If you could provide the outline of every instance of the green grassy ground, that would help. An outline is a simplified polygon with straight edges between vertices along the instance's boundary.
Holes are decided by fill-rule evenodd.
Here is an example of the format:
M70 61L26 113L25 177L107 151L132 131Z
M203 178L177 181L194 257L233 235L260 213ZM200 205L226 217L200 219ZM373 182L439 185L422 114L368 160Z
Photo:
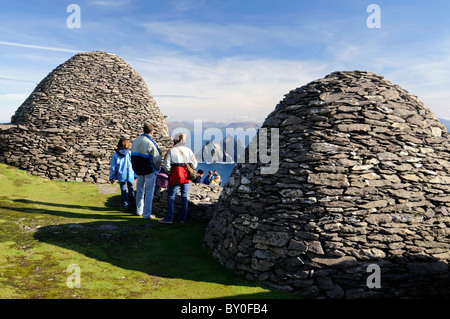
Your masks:
M168 299L231 298L299 298L292 294L271 290L238 276L218 263L202 243L206 224L192 222L185 224L162 225L153 220L148 222L130 213L117 211L120 204L120 194L101 194L94 184L55 182L31 176L15 168L0 164L0 298L7 299L20 298L71 299L161 298ZM69 275L78 276L80 288L69 288L70 284L78 283ZM78 272L67 272L69 265L76 265Z

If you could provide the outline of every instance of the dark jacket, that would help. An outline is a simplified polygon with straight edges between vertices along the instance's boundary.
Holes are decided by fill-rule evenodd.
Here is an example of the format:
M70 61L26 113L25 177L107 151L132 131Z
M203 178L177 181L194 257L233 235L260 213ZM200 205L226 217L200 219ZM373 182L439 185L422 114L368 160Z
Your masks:
M132 143L131 154L132 167L137 175L146 175L160 170L162 159L158 148L155 141L148 135L143 134Z

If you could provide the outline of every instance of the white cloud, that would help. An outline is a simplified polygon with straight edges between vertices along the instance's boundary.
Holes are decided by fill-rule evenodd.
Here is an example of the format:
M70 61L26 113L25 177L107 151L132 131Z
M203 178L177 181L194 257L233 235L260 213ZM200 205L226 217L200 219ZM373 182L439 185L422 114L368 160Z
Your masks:
M226 121L241 118L252 119L260 122L268 115L290 90L297 88L313 80L324 76L329 72L324 65L317 62L270 60L263 59L249 60L237 57L219 60L214 62L197 61L180 57L170 59L172 63L167 63L169 58L160 58L165 63L157 64L147 64L137 61L131 63L145 79L161 110L173 120L193 120L201 118L213 119L217 121ZM178 95L176 99L171 95Z
M387 52L383 55L379 55L381 49L375 49L377 41L359 45L357 43L335 46L335 53L326 60L287 60L263 58L246 59L238 56L213 60L178 57L163 57L152 59L160 62L157 64L137 63L135 66L144 77L153 93L158 97L157 101L164 113L178 120L199 118L203 117L220 120L230 119L234 117L250 117L257 120L263 120L283 97L289 91L337 70L349 70L362 69L378 73L390 81L401 86L418 97L439 117L450 117L450 94L447 89L450 78L450 54L446 54L445 50L436 53L434 57L410 54L407 58L400 52ZM177 100L163 95L178 95Z
M215 23L188 23L181 21L161 21L159 22L147 23L143 25L149 33L161 36L161 39L191 51L197 52L214 49L221 50L243 45L244 41L251 39L249 33L255 34L256 30L252 30L248 27L235 25L231 26L220 25Z
M228 50L243 49L259 56L265 56L267 51L271 51L279 45L285 46L291 49L295 47L300 49L314 38L306 30L307 26L303 27L294 23L288 26L280 26L274 25L269 27L234 23L223 24L211 22L190 22L182 20L174 20L170 21L159 21L141 24L149 34L154 37L159 37L159 41L170 43L187 50L198 53L219 53ZM236 54L235 50L232 54Z
M450 46L436 46L432 56L406 49L386 50L387 45L383 45L384 37L368 39L356 38L349 41L350 36L337 36L325 32L328 28L314 30L309 33L299 31L289 32L284 26L276 26L267 29L241 24L196 23L181 21L162 21L143 25L147 31L181 47L196 53L196 55L183 55L165 48L166 55L145 55L147 51L139 49L139 45L128 47L126 56L121 56L143 76L162 111L172 119L187 120L206 118L217 121L235 118L249 118L261 121L271 112L286 93L315 79L320 78L333 71L361 69L376 72L418 96L438 117L450 117L450 108L447 103L450 99L450 95L446 89L449 83L450 65ZM260 48L274 46L291 41L290 50L297 42L305 46L312 41L323 44L327 57L320 60L306 60L300 55L290 59L272 58L261 49L261 57L254 57ZM48 46L0 41L0 45L69 53L75 53L79 51L54 46ZM253 57L246 58L230 51L228 57L213 58L214 52L238 47L252 47ZM6 72L0 76L17 79L29 79L29 70L23 70L23 77L15 73L13 77ZM0 106L3 111L6 106L6 97L0 96ZM98 5L106 5L113 1L97 1ZM156 40L152 46L164 47ZM129 1L120 1L116 3L125 4ZM18 106L16 102L12 114ZM45 56L50 53L44 53L39 56Z
M35 83L35 81L28 80L22 79L17 79L5 77L0 77L0 81L18 82L21 83Z
M54 51L70 53L77 53L81 51L70 49L56 47L52 47L36 45L19 43L0 41L0 45L12 46L17 47L29 48L34 49L45 50L50 51Z

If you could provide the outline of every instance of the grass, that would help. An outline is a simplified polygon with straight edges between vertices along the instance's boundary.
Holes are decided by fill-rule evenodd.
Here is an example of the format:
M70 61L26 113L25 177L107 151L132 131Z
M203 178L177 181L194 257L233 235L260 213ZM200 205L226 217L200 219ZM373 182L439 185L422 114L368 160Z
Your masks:
M186 224L161 225L154 220L146 221L130 213L118 211L120 204L120 194L101 194L95 184L55 182L32 176L9 166L0 164L0 299L193 299L216 298L298 298L299 296L284 292L271 290L235 274L218 263L203 244L206 223L190 222ZM70 264L79 267L80 288L69 288L67 282L72 273L67 271Z

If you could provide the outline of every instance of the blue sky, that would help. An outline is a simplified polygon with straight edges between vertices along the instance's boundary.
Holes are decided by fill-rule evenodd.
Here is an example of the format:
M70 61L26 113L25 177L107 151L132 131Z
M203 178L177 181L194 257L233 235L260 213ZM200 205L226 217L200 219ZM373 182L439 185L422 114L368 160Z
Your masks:
M56 67L78 52L102 50L119 55L143 76L158 105L170 120L190 120L199 119L217 121L263 120L289 91L337 70L368 70L379 74L416 95L440 118L450 118L450 1L445 0L415 1L392 0L384 1L343 0L339 1L263 0L167 0L163 1L133 0L0 0L0 122L8 122L15 111L42 79ZM381 11L381 28L368 28L366 19L372 14L366 10L370 4L377 4ZM66 20L72 14L66 10L71 3L80 6L81 28L68 28Z

